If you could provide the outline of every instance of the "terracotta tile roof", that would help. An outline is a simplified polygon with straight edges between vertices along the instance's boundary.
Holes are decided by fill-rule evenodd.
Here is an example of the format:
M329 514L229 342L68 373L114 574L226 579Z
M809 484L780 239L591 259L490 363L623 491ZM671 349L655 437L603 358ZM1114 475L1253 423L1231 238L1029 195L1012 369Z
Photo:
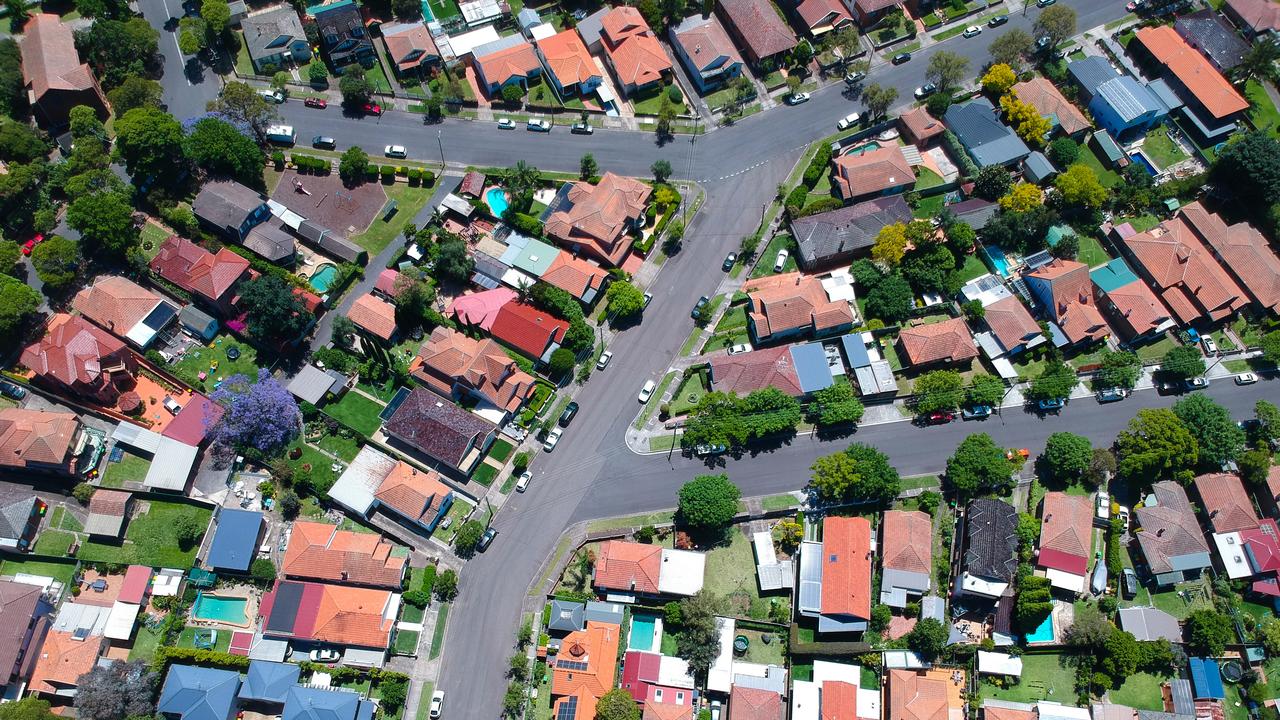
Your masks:
M1108 329L1094 301L1092 280L1087 265L1072 260L1056 259L1030 272L1026 277L1048 282L1053 304L1047 311L1071 342L1075 343L1090 339L1098 340L1106 336Z
M853 18L843 3L838 0L803 0L795 7L798 14L810 30L822 28L830 29L853 23Z
M439 58L440 55L434 40L424 24L420 22L412 22L395 25L382 25L383 36L390 58L401 72L411 70Z
M787 344L774 347L758 349L751 352L732 355L722 354L714 355L710 359L714 389L744 395L756 390L775 387L794 398L804 394Z
M88 506L89 515L101 515L111 517L124 517L131 494L123 491L99 488L94 493Z
M1154 329L1171 317L1170 311L1165 307L1143 280L1135 280L1127 284L1107 292L1106 297L1113 304L1116 316L1114 320L1119 323L1127 336L1131 337L1144 334Z
M391 555L394 546L382 539L379 535L342 530L335 526L317 522L295 521L281 566L282 575L290 577L393 588L399 588L404 575L407 557Z
M23 469L30 464L47 466L62 465L70 466L72 446L80 426L77 416L72 413L40 411L16 408L0 409L0 467Z
M620 628L613 624L588 620L583 630L571 632L562 639L560 649L554 660L549 661L551 672L551 693L553 697L553 716L562 720L591 720L595 715L595 707L600 697L615 687ZM566 717L561 714L561 707L568 702L568 698L576 698L576 712Z
M1066 134L1073 135L1092 126L1086 117L1076 106L1066 99L1051 81L1041 76L1037 76L1030 80L1015 84L1011 88L1020 100L1033 106L1041 116L1055 118L1058 124Z
M855 684L843 681L827 680L820 685L820 720L853 720L858 717L857 712L857 698L859 687ZM909 620L896 617L892 620ZM910 618L913 627L916 620Z
M670 60L640 12L632 6L619 6L608 11L601 19L604 48L621 83L626 86L643 86L660 80L672 67Z
M944 124L932 116L924 106L920 106L900 115L899 120L910 136L919 142L943 134L946 130Z
M1223 119L1249 108L1249 103L1210 63L1206 58L1193 48L1170 26L1141 27L1136 34L1136 38L1160 64L1166 67L1204 107L1214 118Z
M534 359L541 357L551 342L561 343L570 323L529 306L518 302L508 302L499 310L490 330L494 338Z
M31 87L37 102L50 90L88 90L96 87L95 81L88 65L80 62L71 26L63 24L57 14L39 13L30 17L23 29L20 46L24 79Z
M600 76L599 70L576 30L566 29L550 37L538 41L538 48L550 71L564 88L587 82L593 78Z
M662 563L661 546L614 540L604 542L599 550L594 570L594 585L601 588L646 594L657 594L659 590L659 579Z
M166 279L184 289L198 294L217 303L249 270L250 264L248 260L225 248L221 248L216 254L210 253L189 240L174 235L166 239L150 263L150 267Z
M926 324L903 328L900 333L899 340L911 365L923 365L937 362L958 363L977 357L978 352L971 333L963 318L954 318L937 323Z
M120 336L124 336L132 328L143 320L162 301L159 296L121 276L98 276L94 283L78 292L74 297L72 303L73 308L95 323Z
M895 669L889 671L889 701L885 716L886 720L948 720L948 698L947 683L935 676L931 677L922 672Z
M463 177L458 189L459 194L465 195L478 198L483 191L487 179L485 174L478 171L468 171Z
M1271 498L1276 501L1280 506L1280 466L1272 465L1269 470L1266 481Z
M424 523L428 522L438 514L445 499L452 495L452 490L440 480L440 476L437 472L419 470L403 462L397 462L390 473L383 479L375 494L375 498L384 505L413 520Z
M1212 248L1221 264L1231 273L1251 298L1261 306L1275 312L1280 311L1280 260L1263 235L1246 221L1228 226L1219 215L1208 212L1198 201L1182 207L1181 216L1200 238Z
M619 6L609 10L602 16L600 20L603 37L607 42L616 45L629 37L645 34L652 34L651 29L641 13L634 7L628 6Z
M901 5L901 0L856 0L855 7L864 15L871 15L885 9L896 6Z
M132 362L132 357L122 341L79 317L60 314L50 320L45 337L24 349L21 360L22 364L40 376L52 379L68 387L96 388L108 384L112 369Z
M987 705L983 704L983 716L984 720L1035 720L1039 716L1035 711L1014 709Z
M697 25L676 34L675 41L683 49L685 57L690 58L699 73L721 67L716 61L723 58L725 67L743 63L741 55L720 21L713 15Z
M505 48L474 59L479 67L484 80L491 84L500 86L506 84L514 78L526 78L540 71L542 66L532 45L525 42Z
M560 251L540 279L571 294L576 298L581 299L592 289L598 291L602 288L608 273L598 265L585 259L575 257L564 251Z
M1139 528L1136 534L1144 555L1154 575L1173 571L1172 559L1193 554L1209 555L1209 548L1186 494L1182 487L1171 481L1160 481L1151 486L1157 502L1155 506L1137 506L1134 511Z
M932 559L932 519L928 514L918 511L904 511L891 510L885 511L880 535L883 568L909 572L931 574L933 570Z
M1146 232L1136 234L1121 240L1136 262L1155 286L1159 294L1183 324L1188 324L1206 316L1213 320L1219 320L1233 314L1246 304L1242 290L1213 258L1181 214Z
M379 291L390 297L396 296L396 284L400 277L400 273L393 269L388 268L381 271L376 279L374 288Z
M422 365L413 371L416 378L445 395L452 395L455 386L477 393L499 408L515 410L532 394L534 379L520 369L495 341L487 339L473 339L461 333L445 327L437 327L417 353Z
M1041 531L1039 541L1040 554L1038 566L1060 570L1082 576L1086 574L1091 550L1091 537L1093 513L1092 503L1088 497L1071 495L1061 492L1049 492L1044 495Z
M734 27L742 40L748 55L757 61L791 50L797 45L796 38L769 0L719 0L718 4L727 22Z
M395 314L395 306L367 292L356 299L345 315L359 327L379 338L389 340L393 337L397 329Z
M1195 486L1200 497L1202 506L1215 533L1226 533L1255 528L1259 526L1259 518L1239 476L1231 473L1210 473L1197 476L1195 480Z
M105 638L99 635L83 639L74 638L73 633L51 630L46 635L33 671L29 689L36 692L53 694L61 690L76 687L79 677L93 669L105 643Z
M694 715L692 702L681 704L674 702L661 702L654 699L645 699L641 720L692 720Z
M1007 350L1013 350L1042 333L1040 326L1034 319L1018 297L1011 295L988 305L985 309L984 320L1001 345Z
M489 331L501 307L517 298L517 292L504 286L493 289L459 296L453 299L447 309L446 314L455 318L462 324Z
M833 161L835 173L834 180L838 194L846 200L884 192L890 189L915 183L915 175L899 145L894 144L857 154L848 154L837 157Z
M1272 30L1280 30L1280 5L1272 0L1226 0L1226 5L1239 16L1246 26L1256 33L1260 33Z
M783 720L783 705L781 696L773 691L734 684L729 695L728 720Z
M310 633L310 638L320 642L363 647L386 647L389 643L391 631L395 624L395 618L384 616L393 595L391 591L337 585L319 584L322 589L315 611L315 620Z
M871 578L872 556L870 523L865 518L827 516L823 522L823 533L821 611L823 615L842 615L869 619L871 608Z
M631 243L626 231L628 224L638 222L642 217L652 190L650 186L635 179L606 172L595 186L585 182L573 182L567 193L565 207L552 213L546 221L545 230L549 237L565 243L579 244L594 255L614 265L620 265Z
M757 338L763 340L768 337L811 326L814 330L825 330L854 322L848 301L830 301L818 278L797 272L791 272L750 280L743 285L742 291L750 297L749 316L755 325Z
M414 388L383 426L385 432L419 449L434 458L457 466L464 461L469 453L475 451L495 429L495 425L476 414L467 411L425 388Z

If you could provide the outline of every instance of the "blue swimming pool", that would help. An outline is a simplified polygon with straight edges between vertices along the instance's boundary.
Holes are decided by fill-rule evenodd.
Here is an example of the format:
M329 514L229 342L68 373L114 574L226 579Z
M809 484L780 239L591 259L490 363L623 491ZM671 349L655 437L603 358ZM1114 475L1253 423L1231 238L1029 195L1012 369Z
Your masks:
M331 263L321 263L309 278L309 284L318 292L322 294L328 291L337 277L338 271L337 267Z
M1144 154L1138 151L1129 154L1130 159L1143 167L1149 175L1155 176L1159 173L1153 164Z
M655 633L656 617L651 615L635 614L632 619L628 648L634 650L648 651L653 650Z
M880 149L882 147L880 143L873 141L850 149L844 153L847 156L858 156L864 153Z
M988 265L996 271L1002 277L1010 277L1008 262L1003 250L996 246L991 246L983 245L982 250L986 257Z
M492 187L485 193L485 200L494 216L501 219L509 205L506 191L499 187Z
M1026 635L1025 639L1027 643L1046 643L1053 642L1056 638L1052 611L1037 628L1031 633Z
M209 594L199 593L192 610L192 617L203 620L212 620L224 622L236 625L245 625L247 621L246 608L248 602L246 598L223 597Z

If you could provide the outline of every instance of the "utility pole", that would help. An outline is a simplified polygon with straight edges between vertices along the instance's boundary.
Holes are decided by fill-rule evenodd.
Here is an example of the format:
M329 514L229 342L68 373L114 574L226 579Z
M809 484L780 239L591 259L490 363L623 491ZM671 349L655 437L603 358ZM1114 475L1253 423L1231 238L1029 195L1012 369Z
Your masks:
M442 166L441 171L441 176L443 176L446 168L446 164L442 141L442 129L438 129L438 133L437 137Z

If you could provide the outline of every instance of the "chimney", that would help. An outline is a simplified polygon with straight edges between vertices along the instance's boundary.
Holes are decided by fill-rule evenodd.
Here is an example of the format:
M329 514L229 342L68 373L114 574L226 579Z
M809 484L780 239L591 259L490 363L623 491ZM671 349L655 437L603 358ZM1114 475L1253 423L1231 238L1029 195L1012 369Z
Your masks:
M1162 527L1156 533L1157 537L1161 537L1165 534L1166 529Z

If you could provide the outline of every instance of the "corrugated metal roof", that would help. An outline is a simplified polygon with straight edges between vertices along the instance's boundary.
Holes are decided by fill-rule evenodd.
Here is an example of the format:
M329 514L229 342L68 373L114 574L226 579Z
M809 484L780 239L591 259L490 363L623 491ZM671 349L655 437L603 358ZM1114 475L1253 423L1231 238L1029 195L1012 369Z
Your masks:
M790 349L790 354L799 379L802 391L808 394L829 387L833 384L833 378L826 359L825 351L820 343L805 343L793 345Z

